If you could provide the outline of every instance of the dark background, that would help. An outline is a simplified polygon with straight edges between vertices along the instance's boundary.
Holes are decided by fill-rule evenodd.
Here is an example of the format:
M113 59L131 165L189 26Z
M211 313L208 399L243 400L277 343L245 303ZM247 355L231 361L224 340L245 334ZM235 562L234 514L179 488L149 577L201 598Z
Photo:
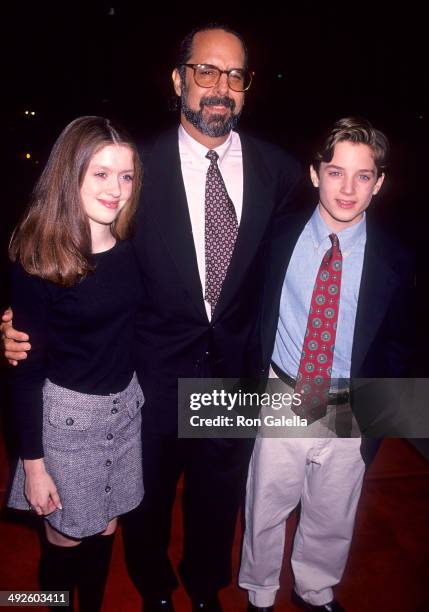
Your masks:
M11 9L2 9L2 79L4 105L2 140L6 161L3 165L3 210L0 237L0 272L5 270L7 245L11 232L28 200L29 193L48 156L52 144L66 123L81 114L98 114L121 120L140 143L148 143L165 127L177 123L171 75L179 42L192 27L211 21L227 23L242 33L248 42L250 67L257 72L247 97L240 128L277 143L295 155L307 167L314 141L322 127L341 117L353 114L363 115L389 136L392 146L391 164L382 192L373 204L372 214L400 231L404 240L416 244L425 205L417 187L417 178L425 176L427 161L417 170L417 164L423 161L427 118L424 96L427 75L425 55L427 34L420 25L424 20L420 9L409 2L396 9L378 4L305 2L276 8L268 2L258 3L257 8L246 4L201 3L197 6L119 2L112 0L108 2L62 2L59 8L42 2L20 3ZM309 184L308 201L313 205L315 195ZM7 301L6 283L2 282L2 302Z

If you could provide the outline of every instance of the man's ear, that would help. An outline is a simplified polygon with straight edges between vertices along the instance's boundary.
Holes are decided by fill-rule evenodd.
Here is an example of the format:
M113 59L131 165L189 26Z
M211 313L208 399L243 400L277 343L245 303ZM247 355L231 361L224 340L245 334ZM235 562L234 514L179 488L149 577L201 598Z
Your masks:
M382 173L375 183L373 190L373 195L376 195L379 191L381 188L384 181L385 175L386 174Z
M176 67L172 73L172 79L175 92L178 97L182 96L181 95L181 79L179 71Z
M310 176L312 183L315 188L318 188L319 186L319 177L313 165L310 165Z

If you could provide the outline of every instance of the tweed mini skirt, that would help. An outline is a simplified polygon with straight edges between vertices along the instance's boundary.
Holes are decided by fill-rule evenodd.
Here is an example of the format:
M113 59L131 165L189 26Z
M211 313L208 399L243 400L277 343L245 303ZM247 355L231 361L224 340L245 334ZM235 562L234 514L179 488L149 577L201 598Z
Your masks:
M45 467L56 485L63 508L56 510L45 518L53 528L70 537L81 538L102 532L112 519L131 510L140 504L143 496L141 433L141 409L145 399L135 374L125 390L108 396L90 395L77 392L58 386L46 379L43 391L43 442ZM29 510L29 505L24 493L25 476L22 461L19 460L7 506L18 509Z

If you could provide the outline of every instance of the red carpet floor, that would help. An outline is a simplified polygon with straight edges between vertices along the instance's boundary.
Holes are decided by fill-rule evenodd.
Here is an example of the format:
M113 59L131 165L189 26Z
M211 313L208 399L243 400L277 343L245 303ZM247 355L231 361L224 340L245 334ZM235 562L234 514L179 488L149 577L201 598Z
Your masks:
M355 533L348 565L342 582L336 591L337 597L349 612L421 612L429 610L428 584L429 580L429 524L428 519L429 497L429 464L408 442L393 439L385 441L367 475L359 508ZM0 524L0 590L37 590L36 576L39 544L36 531L31 522L4 512ZM124 563L120 530L116 539L103 610L107 612L133 612L141 609L140 599L127 575ZM292 579L288 559L296 519L293 515L289 521L285 555L286 560L282 577L282 585L275 610L296 610L289 600ZM234 584L220 593L224 610L234 612L246 609L247 595ZM181 549L181 517L180 506L181 488L179 483L170 553L175 564L179 560ZM0 441L0 504L3 505L9 470L4 446ZM190 603L182 587L173 596L178 612L190 610ZM240 535L238 527L234 551L234 577L237 573Z

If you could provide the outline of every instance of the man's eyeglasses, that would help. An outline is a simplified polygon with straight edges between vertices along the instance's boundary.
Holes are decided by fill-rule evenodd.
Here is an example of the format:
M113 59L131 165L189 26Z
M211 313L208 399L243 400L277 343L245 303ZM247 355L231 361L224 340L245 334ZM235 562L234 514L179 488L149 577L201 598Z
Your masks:
M226 74L229 88L237 92L242 92L247 91L250 87L253 77L255 73L244 69L238 69L222 70L210 64L193 64L185 63L180 65L193 69L194 79L197 85L204 88L209 88L218 84L222 74Z

